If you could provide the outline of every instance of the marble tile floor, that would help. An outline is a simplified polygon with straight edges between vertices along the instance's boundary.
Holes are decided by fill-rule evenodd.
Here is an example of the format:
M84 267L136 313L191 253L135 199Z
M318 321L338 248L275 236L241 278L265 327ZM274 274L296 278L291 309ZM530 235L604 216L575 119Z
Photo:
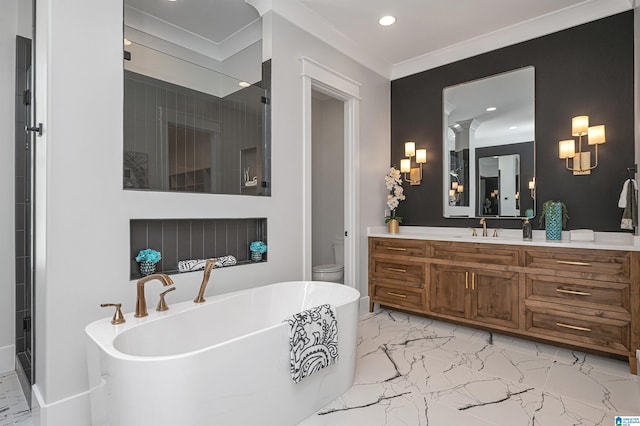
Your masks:
M32 426L31 414L19 383L15 372L0 373L0 426Z
M640 416L640 378L629 373L628 362L615 360L406 314L382 309L360 319L355 383L346 393L302 422L299 426L390 426L507 425L511 426L528 425L554 426L575 425L615 425L614 416Z

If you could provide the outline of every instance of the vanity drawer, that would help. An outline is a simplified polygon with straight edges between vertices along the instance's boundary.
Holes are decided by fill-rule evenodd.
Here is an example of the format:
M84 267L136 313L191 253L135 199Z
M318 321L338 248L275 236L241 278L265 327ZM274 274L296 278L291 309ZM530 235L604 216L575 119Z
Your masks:
M369 248L370 254L374 254L397 255L423 258L427 256L428 252L428 242L420 240L400 239L370 238L369 243Z
M525 267L541 269L535 273L608 281L628 282L630 277L630 256L628 252L596 250L585 250L575 249L567 251L545 249L547 250L525 250Z
M371 275L373 279L386 279L398 281L402 284L417 287L423 287L425 280L425 272L426 264L419 262L412 262L404 260L392 260L384 258L373 258L371 262Z
M470 262L495 265L510 265L519 266L520 250L518 247L502 245L475 243L445 242L432 242L431 247L431 258L460 262Z
M382 304L415 309L423 310L425 307L425 294L424 290L401 288L391 285L380 284L376 283L374 287L373 297L375 302Z
M619 283L577 279L533 274L526 274L526 299L535 300L579 306L630 313L630 291L628 283Z
M577 342L592 345L627 354L630 348L630 322L616 319L583 315L555 309L537 306L526 306L525 327L527 332L554 338L560 341Z

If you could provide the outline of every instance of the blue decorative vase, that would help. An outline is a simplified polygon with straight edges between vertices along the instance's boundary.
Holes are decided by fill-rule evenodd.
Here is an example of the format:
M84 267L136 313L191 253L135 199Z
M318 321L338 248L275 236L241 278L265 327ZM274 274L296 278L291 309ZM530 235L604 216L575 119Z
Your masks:
M258 251L252 251L251 254L251 260L254 262L260 262L262 259L262 253Z
M546 240L561 240L562 234L562 206L560 202L556 203L550 203L547 207L545 214L545 222Z
M145 276L155 273L156 265L153 263L145 261L144 261L139 263L140 273Z

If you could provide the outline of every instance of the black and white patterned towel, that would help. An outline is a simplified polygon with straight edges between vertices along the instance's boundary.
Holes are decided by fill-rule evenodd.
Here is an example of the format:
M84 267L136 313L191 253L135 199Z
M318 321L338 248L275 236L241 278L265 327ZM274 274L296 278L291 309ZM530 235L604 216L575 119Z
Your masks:
M293 381L297 383L304 378L323 368L334 364L338 358L338 329L335 308L327 303L298 313L285 320L289 325L290 370Z
M208 259L195 259L191 260L183 260L178 262L178 266L179 272L188 272L200 270L204 269L206 263ZM227 255L216 258L216 262L214 266L216 268L235 265L237 261L235 257L231 255Z

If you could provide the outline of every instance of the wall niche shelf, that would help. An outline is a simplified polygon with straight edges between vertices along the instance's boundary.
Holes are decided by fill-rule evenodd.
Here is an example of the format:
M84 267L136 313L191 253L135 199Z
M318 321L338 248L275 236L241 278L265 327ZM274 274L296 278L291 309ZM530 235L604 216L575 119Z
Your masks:
M134 260L140 250L150 248L161 252L162 259L156 266L156 273L178 274L178 261L193 259L204 259L228 255L233 255L238 262L235 266L256 263L251 261L250 244L254 241L263 241L267 244L267 218L229 218L227 219L130 219L130 280L138 279L142 277L139 270L139 264ZM264 253L262 262L266 262L268 253Z

